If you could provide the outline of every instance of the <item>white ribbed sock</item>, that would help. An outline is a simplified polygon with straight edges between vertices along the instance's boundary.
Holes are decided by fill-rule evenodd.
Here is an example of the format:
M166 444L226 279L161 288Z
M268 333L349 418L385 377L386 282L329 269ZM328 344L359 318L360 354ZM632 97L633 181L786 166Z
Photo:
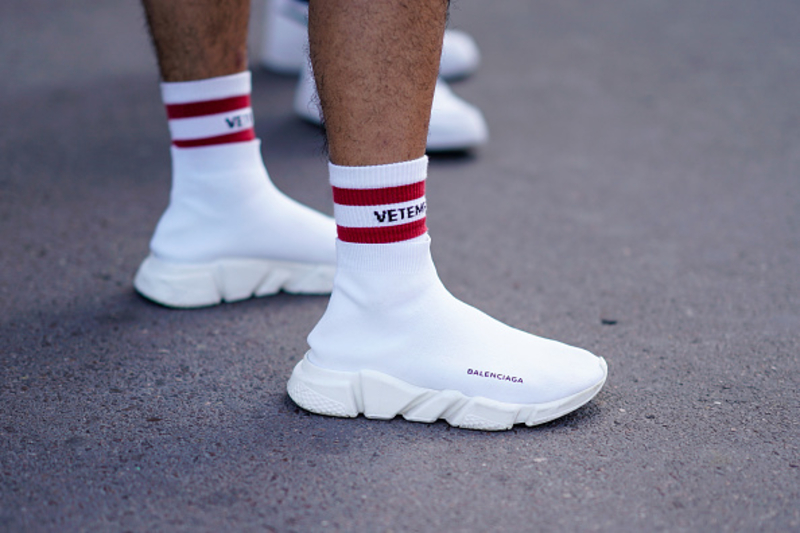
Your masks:
M179 82L165 82L161 84L161 91L167 114L169 127L174 146L184 148L215 145L247 141L255 139L253 113L250 102L251 86L251 75L248 70L237 74L195 81Z
M372 166L347 167L329 164L330 181L333 189L334 213L339 239L346 242L375 244L397 242L419 237L427 233L425 187L428 159L424 156L418 159L392 164Z

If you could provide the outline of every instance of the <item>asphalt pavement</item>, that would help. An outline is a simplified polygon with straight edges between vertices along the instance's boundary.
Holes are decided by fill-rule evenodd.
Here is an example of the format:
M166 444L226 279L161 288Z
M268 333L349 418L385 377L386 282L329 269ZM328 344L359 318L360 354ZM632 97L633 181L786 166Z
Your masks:
M326 418L302 412L286 397L285 381L306 348L305 337L325 309L326 298L283 295L194 311L171 311L136 296L130 283L169 193L169 138L142 14L134 2L6 0L0 11L0 531L60 531L800 531L800 367L800 3L793 0L454 1L450 24L474 35L484 55L479 72L453 89L485 112L491 131L491 143L470 154L433 157L428 182L429 221L435 259L445 285L460 298L517 327L589 349L609 360L608 384L592 402L570 415L539 427L492 433L405 422ZM290 112L295 80L254 68L255 126L270 173L280 189L317 209L333 212L320 133Z

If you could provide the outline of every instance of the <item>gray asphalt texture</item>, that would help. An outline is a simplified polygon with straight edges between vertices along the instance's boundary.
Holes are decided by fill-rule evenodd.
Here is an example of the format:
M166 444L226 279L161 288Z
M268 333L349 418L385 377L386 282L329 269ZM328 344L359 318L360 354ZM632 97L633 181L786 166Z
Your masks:
M284 295L194 311L165 310L135 295L130 284L169 192L169 139L142 15L134 2L8 0L0 8L0 306L0 531L800 531L799 410L800 282L800 4L794 0L622 0L537 2L460 0L452 8L451 25L470 31L480 43L484 61L477 75L453 88L484 110L491 129L491 143L470 155L432 158L428 190L434 256L445 284L460 298L517 327L591 349L609 360L610 380L595 400L573 414L543 426L495 433L451 429L448 425L329 418L303 413L287 398L284 382L306 349L305 336L324 311L327 298ZM254 68L253 100L265 159L274 181L287 193L325 212L332 212L320 132L294 118L290 107L295 81Z

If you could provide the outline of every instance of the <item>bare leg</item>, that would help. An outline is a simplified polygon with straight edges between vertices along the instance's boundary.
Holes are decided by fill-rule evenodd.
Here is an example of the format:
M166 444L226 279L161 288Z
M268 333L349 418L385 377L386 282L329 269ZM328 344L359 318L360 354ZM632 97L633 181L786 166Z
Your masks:
M247 29L250 7L250 0L142 0L153 40L163 81L167 82L190 81L233 74L247 70Z
M336 165L359 166L383 164L416 159L424 155L432 100L440 57L448 4L447 0L389 0L377 2L370 0L311 0L309 16L309 33L311 56L326 124L331 160Z

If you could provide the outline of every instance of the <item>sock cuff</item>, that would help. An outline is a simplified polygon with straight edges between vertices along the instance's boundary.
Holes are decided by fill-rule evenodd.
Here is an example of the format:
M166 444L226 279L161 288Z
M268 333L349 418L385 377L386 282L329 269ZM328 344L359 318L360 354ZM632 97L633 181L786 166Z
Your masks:
M162 100L166 105L191 103L205 101L210 101L228 98L236 96L247 95L251 94L251 74L249 70L237 74L183 82L161 82L161 88Z
M334 188L353 189L377 189L414 184L425 180L427 176L428 156L423 156L418 159L382 165L364 166L340 166L329 162L329 169L330 183Z
M251 85L251 76L249 70L237 74L194 81L182 82L167 82L161 84L162 96L166 108L168 123L173 145L180 148L192 148L251 141L255 139L254 120L250 97Z
M384 165L348 167L329 164L330 180L333 189L334 215L337 225L337 233L340 240L351 243L374 244L394 243L417 238L427 233L426 221L427 203L425 195L425 183L428 159L424 156L418 159Z
M337 239L337 268L343 272L364 272L414 274L429 270L435 270L430 251L431 238L426 234L415 239L400 242L377 244L368 244L347 242Z

